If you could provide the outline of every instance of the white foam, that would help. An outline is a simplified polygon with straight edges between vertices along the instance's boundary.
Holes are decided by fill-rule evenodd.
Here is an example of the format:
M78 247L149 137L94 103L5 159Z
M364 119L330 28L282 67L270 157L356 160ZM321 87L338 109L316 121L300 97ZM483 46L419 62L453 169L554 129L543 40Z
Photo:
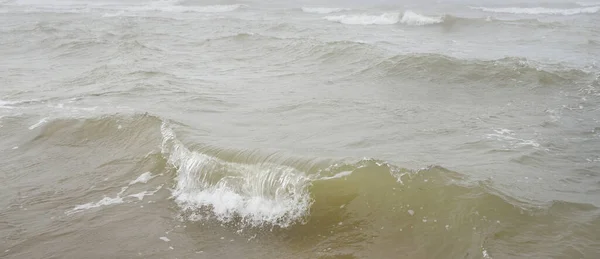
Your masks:
M46 117L44 118L43 118L35 124L30 126L30 127L27 129L32 130L44 124L48 121L48 118Z
M488 134L485 136L489 139L493 139L507 143L514 147L516 147L531 146L535 148L539 148L541 145L537 142L534 140L530 140L522 139L515 137L515 133L513 131L506 129L494 129L495 133L496 134Z
M319 7L301 7L302 11L307 13L322 14L323 14L335 13L349 10L351 9L341 8L337 8Z
M132 185L138 183L147 183L147 182L157 176L153 176L150 172L146 172L142 174L138 177L138 178L130 182L129 185Z
M120 197L118 196L114 198L106 197L97 202L92 202L80 205L78 205L74 208L71 210L66 213L69 214L75 213L79 211L86 210L99 207L123 203L125 201Z
M115 198L105 197L97 202L92 202L76 206L72 209L64 213L68 214L72 214L81 211L104 206L126 203L126 202L122 196L129 188L132 185L138 183L147 183L148 181L157 176L152 176L150 172L146 172L141 175L135 180L131 181L127 186L122 187L120 191ZM145 196L149 196L153 195L161 189L164 185L159 185L155 190L151 191L145 191L138 193L126 196L136 198L141 201Z
M398 23L400 19L398 13L386 13L379 15L351 15L329 16L323 18L329 21L338 22L343 24L356 25L389 25Z
M170 239L166 237L162 237L158 238L165 242L170 242Z
M151 191L145 191L138 193L129 195L128 197L132 197L136 198L141 201L142 200L143 200L145 196L151 196L153 195L161 189L163 185L158 186L155 190Z
M336 175L328 177L324 177L317 180L329 180L333 179L340 178L348 176L352 174L352 171L344 171L342 172L336 174Z
M419 26L435 24L442 23L444 18L440 17L432 17L426 16L410 11L405 11L400 22L404 24L411 25L415 25Z
M566 15L589 14L596 13L600 10L600 6L591 6L591 7L560 9L555 8L535 7L526 8L516 7L495 8L479 7L469 7L472 9L480 10L485 12L500 13L518 14L537 15Z
M256 226L267 224L285 227L299 220L308 213L311 201L308 191L309 179L301 172L289 167L265 163L261 164L244 164L227 162L198 152L191 151L175 138L175 134L164 122L161 128L163 136L162 153L168 157L168 162L177 168L176 187L172 192L176 202L183 210L208 214L223 222L230 222L236 218L240 218L242 224Z

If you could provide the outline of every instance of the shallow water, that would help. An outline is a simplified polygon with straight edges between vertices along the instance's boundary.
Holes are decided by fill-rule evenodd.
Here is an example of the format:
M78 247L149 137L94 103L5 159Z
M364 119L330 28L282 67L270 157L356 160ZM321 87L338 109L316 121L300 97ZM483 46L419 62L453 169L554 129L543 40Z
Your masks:
M600 3L557 1L436 1L400 2L330 1L326 4L309 1L11 1L0 1L0 180L0 258L530 258L595 258L600 256L600 67Z

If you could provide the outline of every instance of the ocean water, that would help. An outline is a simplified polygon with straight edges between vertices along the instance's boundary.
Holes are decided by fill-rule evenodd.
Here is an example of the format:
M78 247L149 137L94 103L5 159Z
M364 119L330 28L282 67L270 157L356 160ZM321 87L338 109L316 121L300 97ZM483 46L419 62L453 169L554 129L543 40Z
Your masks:
M0 0L0 258L497 258L600 258L600 2L531 0L318 1L298 0L247 1L150 0Z

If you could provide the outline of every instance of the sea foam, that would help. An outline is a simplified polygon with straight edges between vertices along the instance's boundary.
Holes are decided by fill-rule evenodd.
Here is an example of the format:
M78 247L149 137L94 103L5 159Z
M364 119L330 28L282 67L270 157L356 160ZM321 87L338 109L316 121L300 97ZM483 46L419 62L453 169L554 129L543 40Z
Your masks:
M324 17L324 19L335 22L338 22L343 24L354 25L389 25L398 23L400 19L398 13L386 13L379 15L368 15L364 14L360 15L350 15L328 16Z

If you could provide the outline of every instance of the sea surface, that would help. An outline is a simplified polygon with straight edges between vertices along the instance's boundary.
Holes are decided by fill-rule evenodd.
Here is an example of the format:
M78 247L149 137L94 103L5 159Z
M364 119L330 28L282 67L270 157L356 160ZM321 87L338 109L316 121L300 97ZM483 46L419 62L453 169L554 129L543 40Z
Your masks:
M600 258L600 1L509 0L336 1L296 0L199 1L105 0L0 0L0 258L319 258L323 259L394 258L420 259L431 258Z

